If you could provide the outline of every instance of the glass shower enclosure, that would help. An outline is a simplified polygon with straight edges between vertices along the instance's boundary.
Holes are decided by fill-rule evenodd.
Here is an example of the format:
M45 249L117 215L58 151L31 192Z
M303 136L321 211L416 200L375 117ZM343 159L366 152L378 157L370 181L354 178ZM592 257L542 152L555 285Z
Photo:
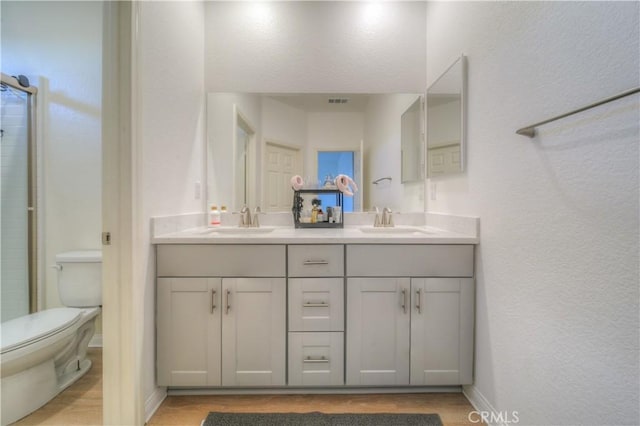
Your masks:
M35 102L36 88L29 86L26 79L20 80L2 73L0 88L0 223L0 313L2 322L37 311L37 276L36 247L37 243L36 204L36 161L35 128Z

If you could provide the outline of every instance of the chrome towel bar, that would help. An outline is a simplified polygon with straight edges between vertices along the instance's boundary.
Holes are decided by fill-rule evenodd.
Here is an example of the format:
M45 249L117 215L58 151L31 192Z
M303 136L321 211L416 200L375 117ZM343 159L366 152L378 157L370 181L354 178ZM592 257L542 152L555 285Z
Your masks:
M636 87L638 88L631 89L616 95L591 104L581 108L572 111L537 123L521 128L516 131L517 134L525 136L532 138L535 136L535 128L541 125L561 119L566 117L592 108L636 93L640 92L640 87Z

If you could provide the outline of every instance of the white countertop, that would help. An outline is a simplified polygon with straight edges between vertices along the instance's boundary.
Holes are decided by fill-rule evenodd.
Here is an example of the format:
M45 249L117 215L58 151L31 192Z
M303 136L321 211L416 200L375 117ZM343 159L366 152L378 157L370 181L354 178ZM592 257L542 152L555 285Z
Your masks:
M266 226L258 229L252 228L245 230L236 227L208 228L203 227L188 229L182 231L157 235L152 240L152 244L478 244L480 239L476 236L457 233L426 226L398 226L394 228L375 228L369 227L321 228L317 229L285 227L272 227ZM361 228L365 228L370 232L363 232Z

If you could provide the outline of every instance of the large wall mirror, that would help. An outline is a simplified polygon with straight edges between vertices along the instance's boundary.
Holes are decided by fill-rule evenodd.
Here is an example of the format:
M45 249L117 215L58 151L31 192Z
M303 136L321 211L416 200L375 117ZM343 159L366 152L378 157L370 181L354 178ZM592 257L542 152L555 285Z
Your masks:
M345 197L345 211L366 211L375 206L387 206L397 211L424 211L424 180L418 176L424 176L424 163L411 164L413 178L404 183L406 169L401 151L406 148L418 153L420 146L401 144L403 114L418 102L418 110L422 94L270 94L248 93L208 93L207 98L207 183L209 204L224 205L234 212L246 204L251 207L260 206L263 211L291 211L293 196L289 179L294 175L300 175L310 185L321 184L339 174L351 175L360 189L352 198ZM424 128L423 114L412 112L412 129Z
M461 56L428 88L426 97L427 137L428 176L432 177L463 172L465 164L464 158L465 146L465 112L466 60L465 56Z

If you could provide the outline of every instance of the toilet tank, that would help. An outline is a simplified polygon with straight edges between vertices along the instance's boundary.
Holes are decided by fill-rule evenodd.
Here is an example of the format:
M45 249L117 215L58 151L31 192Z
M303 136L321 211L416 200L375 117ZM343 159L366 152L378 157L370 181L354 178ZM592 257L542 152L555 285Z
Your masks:
M61 253L56 256L56 262L58 269L58 289L61 302L68 307L93 307L102 305L102 254L100 250L78 250Z

